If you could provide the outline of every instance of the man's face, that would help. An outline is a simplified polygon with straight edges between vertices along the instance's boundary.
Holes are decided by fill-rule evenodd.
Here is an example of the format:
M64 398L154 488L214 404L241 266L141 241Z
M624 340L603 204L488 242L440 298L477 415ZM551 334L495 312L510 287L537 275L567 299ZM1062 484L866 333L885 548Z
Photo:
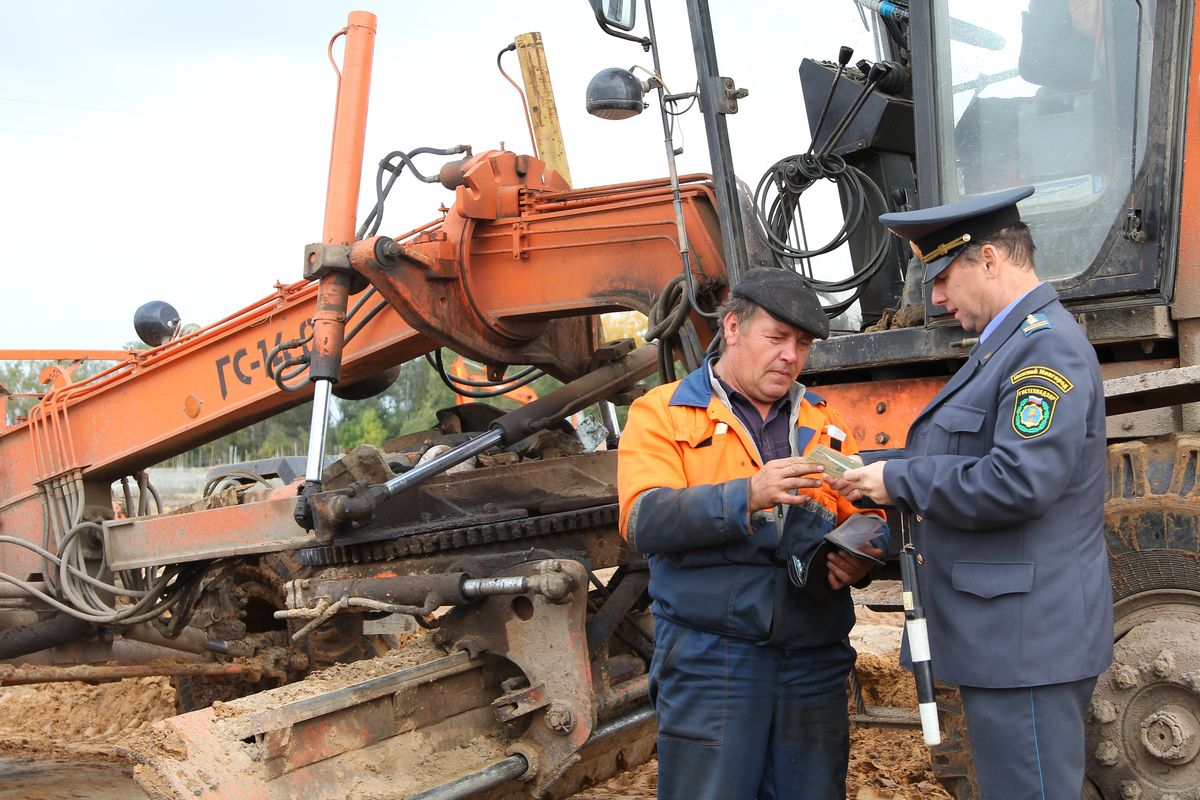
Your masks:
M739 321L732 313L723 320L726 349L720 360L722 377L736 389L756 403L769 405L785 395L795 382L807 359L813 338L810 334L776 319L760 308L747 318Z
M970 255L964 255L957 258L932 280L931 302L935 305L944 306L955 317L966 331L982 332L994 315L983 259L974 258Z

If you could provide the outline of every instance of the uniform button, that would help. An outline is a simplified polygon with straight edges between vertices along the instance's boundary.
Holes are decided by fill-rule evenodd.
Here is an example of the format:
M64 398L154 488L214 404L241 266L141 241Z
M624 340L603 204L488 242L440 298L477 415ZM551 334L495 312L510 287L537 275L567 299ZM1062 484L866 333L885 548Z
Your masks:
M915 519L918 523L923 522L924 519L922 515L918 514L914 514Z

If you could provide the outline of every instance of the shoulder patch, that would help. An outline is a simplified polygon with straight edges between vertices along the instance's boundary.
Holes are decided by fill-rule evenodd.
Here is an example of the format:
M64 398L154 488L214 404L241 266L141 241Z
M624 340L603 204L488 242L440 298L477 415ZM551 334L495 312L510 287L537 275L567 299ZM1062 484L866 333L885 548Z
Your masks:
M1017 389L1012 423L1014 431L1023 438L1031 439L1041 435L1050 428L1056 403L1059 399L1059 395L1053 391L1039 386L1025 386Z
M1010 385L1015 385L1023 381L1034 379L1041 379L1052 384L1065 394L1074 388L1074 384L1061 373L1049 367L1036 365L1023 368L1010 376Z
M1027 337L1033 333L1040 330L1052 328L1052 325L1046 316L1040 313L1030 313L1025 319L1021 327L1022 334Z

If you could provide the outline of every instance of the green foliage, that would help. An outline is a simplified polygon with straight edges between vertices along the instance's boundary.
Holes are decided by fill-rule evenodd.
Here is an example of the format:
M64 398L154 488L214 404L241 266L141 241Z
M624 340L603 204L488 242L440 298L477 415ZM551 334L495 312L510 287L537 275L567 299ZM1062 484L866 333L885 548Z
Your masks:
M367 443L379 446L387 437L387 431L382 420L378 404L365 405L362 411L351 418L341 420L336 429L336 439L341 451L347 451L361 444Z
M437 423L436 411L454 405L454 395L441 381L433 367L422 356L401 366L399 375L391 387L375 397L357 401L338 400L336 404L336 417L333 427L335 440L339 448L346 451L364 442L378 446L389 438L434 427Z
M39 395L34 397L10 397L8 401L6 419L0 421L6 424L15 424L18 420L26 417L30 409L39 402L40 396L48 389L38 381L41 373L46 366L56 365L66 369L71 362L42 360L40 361L0 361L0 386L11 395L28 394ZM91 361L84 361L73 371L73 380L79 380L94 375L111 366L111 362Z

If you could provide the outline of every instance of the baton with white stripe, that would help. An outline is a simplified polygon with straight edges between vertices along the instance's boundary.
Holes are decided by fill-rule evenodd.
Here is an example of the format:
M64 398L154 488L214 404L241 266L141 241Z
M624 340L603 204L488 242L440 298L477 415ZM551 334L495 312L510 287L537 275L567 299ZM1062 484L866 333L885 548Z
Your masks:
M919 589L915 558L911 544L906 544L899 554L907 634L916 687L919 711L924 741L928 745L938 745L941 741L934 690L926 620Z

